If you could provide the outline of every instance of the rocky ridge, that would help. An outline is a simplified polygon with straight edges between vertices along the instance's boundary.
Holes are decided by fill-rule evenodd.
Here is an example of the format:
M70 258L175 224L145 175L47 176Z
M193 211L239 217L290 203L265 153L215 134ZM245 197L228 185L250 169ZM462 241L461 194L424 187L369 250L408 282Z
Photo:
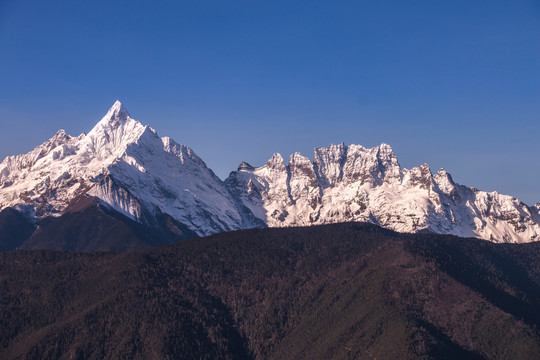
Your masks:
M132 119L122 104L117 102L88 134L72 137L61 130L52 138L27 154L6 158L0 165L0 208L15 207L36 219L61 215L76 197L89 196L104 205L140 223L155 225L155 217L160 214L167 214L202 236L218 232L253 226L240 212L223 183L189 147L178 144L168 137L160 138L155 130Z
M159 137L155 130L131 118L124 106L118 100L89 133L73 137L61 130L50 139L27 154L7 157L0 165L0 211L13 207L35 222L48 217L61 217L80 197L89 198L108 209L146 226L157 227L165 221L163 216L171 217L176 225L190 230L201 236L219 232L258 227L288 227L352 221L370 222L400 232L431 232L481 238L497 242L527 242L540 240L540 203L530 207L511 196L482 191L454 183L449 173L442 169L433 175L427 163L412 169L402 168L390 146L385 144L372 148L342 144L314 149L313 160L296 153L290 156L287 163L277 152L262 167L254 167L244 162L222 182L189 147L177 143L167 137Z
M385 144L369 149L359 145L349 145L340 144L315 149L312 161L298 153L291 155L287 165L280 154L274 154L265 165L257 168L243 162L236 172L232 172L226 182L234 196L270 227L302 226L350 221L370 222L395 231L411 233L426 231L468 237L477 237L497 242L528 242L540 239L540 209L538 205L530 207L515 198L495 192L486 192L456 184L449 173L443 168L433 175L427 163L411 169L402 168L390 146Z

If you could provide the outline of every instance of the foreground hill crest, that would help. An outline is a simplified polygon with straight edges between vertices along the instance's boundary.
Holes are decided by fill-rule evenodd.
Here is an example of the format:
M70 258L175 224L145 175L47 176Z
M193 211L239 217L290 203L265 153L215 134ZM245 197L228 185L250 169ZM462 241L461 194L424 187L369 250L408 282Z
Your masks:
M0 315L1 359L64 359L73 358L96 359L148 359L314 359L540 359L540 243L523 244L519 246L430 234L399 234L370 224L343 223L301 228L276 228L224 233L126 254L96 253L89 254L46 251L17 251L0 253Z
M176 223L201 236L224 231L268 226L272 227L299 226L351 221L366 221L400 232L427 231L482 238L498 242L528 242L540 239L540 205L529 207L511 196L485 192L457 184L443 168L433 175L427 164L411 169L402 168L390 146L385 144L372 148L342 144L314 149L313 161L296 152L287 161L277 152L260 168L243 163L222 182L189 147L177 143L167 137L159 137L155 130L133 119L125 107L118 100L89 133L73 137L61 130L50 139L27 154L7 157L0 165L0 209L15 208L35 222L50 217L62 217L74 202L83 197L138 223L151 227L158 227L162 216L170 217Z

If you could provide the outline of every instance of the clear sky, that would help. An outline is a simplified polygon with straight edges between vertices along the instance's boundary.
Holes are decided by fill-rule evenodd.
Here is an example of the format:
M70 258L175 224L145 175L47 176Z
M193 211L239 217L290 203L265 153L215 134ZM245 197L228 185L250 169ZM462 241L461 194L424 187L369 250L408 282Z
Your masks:
M135 118L194 150L223 179L243 160L260 167L276 151L287 157L297 151L311 158L313 148L341 142L375 146L384 141L392 146L402 166L409 168L427 162L435 173L441 166L447 169L458 183L516 196L529 205L540 201L540 0L364 1L160 1L0 0L0 157L27 152L62 128L74 136L89 131L118 98Z

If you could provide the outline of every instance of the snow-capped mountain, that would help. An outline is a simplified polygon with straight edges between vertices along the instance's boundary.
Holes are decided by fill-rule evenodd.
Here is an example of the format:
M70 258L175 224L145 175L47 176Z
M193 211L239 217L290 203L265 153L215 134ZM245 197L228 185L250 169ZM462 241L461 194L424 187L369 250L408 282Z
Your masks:
M454 183L450 175L443 168L433 175L426 164L409 170L401 167L390 146L385 144L369 149L356 145L334 145L314 150L313 161L297 153L291 155L287 163L280 154L274 154L263 167L254 167L244 162L222 182L189 147L176 143L168 137L159 137L154 129L131 118L126 110L118 100L89 133L74 137L61 130L50 139L27 154L7 157L0 165L0 212L13 207L39 226L33 236L32 248L36 248L43 239L50 239L57 226L62 226L64 233L71 234L92 223L85 214L67 216L68 222L79 221L79 227L70 227L61 222L49 221L42 225L43 219L59 218L91 203L107 208L107 215L97 210L89 213L99 219L112 213L131 219L134 224L118 226L125 239L141 230L134 223L150 228L166 227L174 233L187 237L194 233L201 236L219 232L256 227L300 226L349 221L366 221L400 232L432 231L438 233L477 237L498 242L526 242L540 240L540 203L529 207L513 197L494 192L488 193ZM85 244L82 248L108 250L101 242L98 246ZM118 224L112 217L107 217L108 224ZM108 230L101 228L95 234L106 234ZM146 244L137 246L149 246L148 237L140 241ZM16 216L11 212L3 215L6 219ZM117 243L115 249L128 249Z
M241 163L237 171L231 173L226 182L234 196L270 227L301 226L348 221L359 221L370 222L400 232L416 232L425 231L469 237L477 237L498 242L526 242L540 240L540 206L529 207L515 198L495 192L488 193L457 184L443 168L433 175L427 164L408 170L401 167L390 146L385 144L369 149L356 145L347 146L343 144L314 149L314 162L297 153L291 155L287 165L280 154L274 154L264 166L256 168L246 163Z
M239 211L235 202L222 182L190 148L176 143L168 137L159 137L155 130L132 119L121 103L117 101L106 114L88 134L72 137L61 130L49 140L27 154L8 157L0 165L0 208L15 207L25 211L37 219L61 214L76 197L83 195L90 196L110 208L138 222L153 225L157 214L167 214L200 235L256 226Z

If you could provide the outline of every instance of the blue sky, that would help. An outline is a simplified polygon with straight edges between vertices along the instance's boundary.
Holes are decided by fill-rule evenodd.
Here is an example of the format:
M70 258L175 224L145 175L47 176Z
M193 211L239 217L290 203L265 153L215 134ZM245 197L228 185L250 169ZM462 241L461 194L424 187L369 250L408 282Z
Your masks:
M312 158L313 148L341 142L375 146L383 142L390 143L403 166L409 168L427 162L435 173L441 166L447 169L458 183L513 195L530 204L540 201L540 0L486 1L212 1L30 1L0 0L0 157L26 152L52 136L61 127L73 135L90 130L117 98L125 104L132 117L193 148L222 179L243 160L260 167L276 151L287 157L297 151Z

